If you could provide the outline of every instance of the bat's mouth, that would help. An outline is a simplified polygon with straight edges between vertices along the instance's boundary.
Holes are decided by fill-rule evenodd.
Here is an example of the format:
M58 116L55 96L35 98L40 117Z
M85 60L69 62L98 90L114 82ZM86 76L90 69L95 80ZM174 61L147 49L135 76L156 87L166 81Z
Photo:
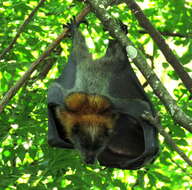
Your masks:
M84 162L87 164L94 164L96 162L97 158L97 154L96 154L91 151L89 152L87 152L84 156Z
M94 164L95 162L95 158L93 157L88 157L84 159L84 162L87 164Z

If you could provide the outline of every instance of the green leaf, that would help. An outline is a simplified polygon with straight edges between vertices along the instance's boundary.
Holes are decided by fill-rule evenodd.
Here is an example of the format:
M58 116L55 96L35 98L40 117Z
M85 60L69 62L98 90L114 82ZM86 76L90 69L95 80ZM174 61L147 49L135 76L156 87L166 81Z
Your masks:
M10 157L11 156L11 152L7 150L6 149L3 153L4 156L6 157Z
M164 69L165 67L165 69L169 67L169 64L167 62L163 62L162 64Z
M186 140L182 139L175 139L173 140L177 143L176 144L184 146L188 146L188 144Z
M171 182L170 178L158 172L155 171L153 172L158 180L163 181L168 183Z
M148 173L147 175L149 179L149 183L153 186L157 185L156 184L156 179L152 174Z
M179 79L175 71L168 71L168 75L171 79L176 80L178 80Z
M174 134L174 136L181 137L183 138L186 137L186 133L185 132L180 126L175 126L177 127L172 128L172 130Z

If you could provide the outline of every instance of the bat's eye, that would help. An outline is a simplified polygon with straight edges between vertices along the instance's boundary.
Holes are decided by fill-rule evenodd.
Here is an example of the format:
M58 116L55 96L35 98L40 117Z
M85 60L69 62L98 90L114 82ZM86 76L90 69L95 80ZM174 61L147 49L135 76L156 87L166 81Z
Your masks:
M105 128L104 129L104 133L103 133L105 137L110 137L112 133L112 130Z
M94 144L92 148L93 151L95 151L99 150L102 146L102 144L98 143L96 144Z
M102 146L102 144L100 143L88 144L90 143L81 143L81 147L82 147L88 152L92 152L93 153L98 151Z
M75 124L72 129L73 134L78 134L80 129L80 125L79 124Z
M102 110L98 113L101 114L105 114L110 112L110 108L107 108Z

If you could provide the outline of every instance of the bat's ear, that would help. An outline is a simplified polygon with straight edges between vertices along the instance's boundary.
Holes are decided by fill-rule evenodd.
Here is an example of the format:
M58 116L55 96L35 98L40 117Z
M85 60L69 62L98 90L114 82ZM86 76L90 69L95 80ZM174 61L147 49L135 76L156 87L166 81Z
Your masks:
M158 153L159 148L156 128L144 120L132 117L126 114L121 114L117 122L117 126L115 135L113 136L106 149L100 154L98 159L101 164L105 166L114 168L128 169L132 170L134 169L138 169L151 162L154 160Z

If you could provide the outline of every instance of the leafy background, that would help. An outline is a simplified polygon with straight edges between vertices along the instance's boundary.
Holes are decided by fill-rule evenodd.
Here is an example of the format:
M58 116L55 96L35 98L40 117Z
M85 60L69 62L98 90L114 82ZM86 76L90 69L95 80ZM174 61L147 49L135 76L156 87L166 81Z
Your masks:
M51 70L45 78L38 77L43 67L39 66L30 79L16 95L11 100L0 117L0 189L6 190L19 189L50 189L54 190L61 189L112 189L116 190L131 189L138 190L143 189L156 190L160 189L165 190L190 190L192 183L192 169L188 167L187 163L164 142L164 138L160 136L161 153L154 163L136 171L131 171L116 169L110 169L102 167L97 164L93 166L87 166L82 163L78 153L74 151L61 149L51 148L47 145L47 103L46 99L48 86L60 73L63 67L67 62L71 46L71 40L68 38L61 41L62 53L59 55L53 52L46 61L54 60L54 64ZM67 24L73 16L77 15L81 11L84 6L82 2L69 0L47 0L35 15L33 19L27 26L17 41L14 47L0 62L0 100L5 93L23 74L30 66L42 53L46 48L63 30L63 24ZM154 1L147 0L140 2L140 4L145 13L158 30L180 33L187 37L176 37L164 36L170 46L175 52L184 66L191 76L192 66L191 57L192 59L192 2L189 0L158 0ZM168 65L157 47L152 41L149 35L140 33L141 28L125 4L112 7L110 10L113 15L121 20L128 26L129 36L134 42L146 55L148 62L153 65L154 69L174 97L177 101L179 106L190 116L192 116L192 102L189 98L189 94L180 82L173 69ZM36 0L0 0L0 53L6 48L16 34L18 28L39 2ZM148 86L146 89L156 108L160 112L162 124L166 130L172 137L179 147L190 157L192 157L192 135L185 131L173 121L160 101L154 95ZM104 30L99 20L91 13L86 17L89 23L88 27L82 26L90 50L97 58L103 55L106 50L108 35ZM144 82L139 72L135 70L142 82Z

